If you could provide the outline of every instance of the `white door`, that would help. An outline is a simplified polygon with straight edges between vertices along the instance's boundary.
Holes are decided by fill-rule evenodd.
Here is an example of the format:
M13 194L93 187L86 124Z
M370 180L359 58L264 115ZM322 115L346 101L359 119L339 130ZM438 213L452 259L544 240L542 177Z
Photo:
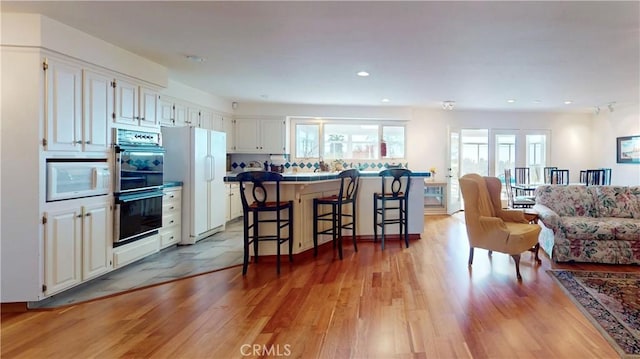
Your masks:
M191 227L190 235L195 237L209 229L209 200L207 195L210 190L209 188L212 175L212 163L208 144L209 140L208 131L200 128L193 128L190 130L192 151L193 155L191 159L193 162L191 167L193 181L190 192L191 206Z
M78 66L56 59L46 59L48 66L46 73L46 135L47 143L46 150L53 151L59 150L66 151L80 151L82 147L81 121L82 81L82 71Z
M459 187L460 165L460 133L459 129L455 129L449 128L449 137L448 154L449 164L447 176L447 187L449 191L447 198L447 213L452 214L461 210L461 193Z
M83 250L83 262L82 279L87 280L107 272L111 267L111 251L112 245L111 228L112 218L109 201L105 200L92 205L84 206L83 233L83 240L82 244Z
M114 107L113 97L112 78L104 75L85 70L83 79L84 95L84 118L83 127L84 151L92 151L105 152L109 150L111 140L110 135L109 126Z

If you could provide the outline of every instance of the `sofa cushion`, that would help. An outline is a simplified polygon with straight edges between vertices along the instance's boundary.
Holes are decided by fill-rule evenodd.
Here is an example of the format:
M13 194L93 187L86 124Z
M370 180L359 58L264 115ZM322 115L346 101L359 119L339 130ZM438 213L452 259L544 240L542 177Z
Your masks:
M537 187L535 193L536 203L544 205L552 210L560 216L564 216L597 217L597 211L593 195L585 186L579 185L559 186L561 185L545 185Z
M615 226L615 236L617 240L626 241L636 241L640 243L640 220L636 219L626 218L610 218L611 223Z
M634 218L640 218L640 186L630 186L629 189L630 194L635 198L636 204L636 209L634 213Z
M596 195L596 200L598 211L598 217L633 218L635 213L637 212L637 199L635 195L632 195L628 187L614 186L595 186L589 189Z
M567 238L581 240L614 240L616 233L616 223L609 218L605 219L601 218L585 217L572 217L566 216L561 218L561 228Z

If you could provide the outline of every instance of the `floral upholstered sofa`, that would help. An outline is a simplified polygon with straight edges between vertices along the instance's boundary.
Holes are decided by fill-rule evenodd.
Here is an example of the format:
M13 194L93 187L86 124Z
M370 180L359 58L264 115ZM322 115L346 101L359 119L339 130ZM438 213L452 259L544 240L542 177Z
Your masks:
M640 264L640 186L591 186L571 185L567 186L545 185L537 188L535 192L536 205L532 208L538 212L542 228L539 240L542 247L556 262L565 262L569 261L617 264Z

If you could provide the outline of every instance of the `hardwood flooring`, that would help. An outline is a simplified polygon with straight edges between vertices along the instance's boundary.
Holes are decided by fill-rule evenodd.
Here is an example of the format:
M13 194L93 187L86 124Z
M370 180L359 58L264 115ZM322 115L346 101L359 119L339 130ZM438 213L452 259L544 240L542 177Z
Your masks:
M39 310L22 313L3 313L1 321L1 357L6 358L118 358L122 357L193 358L291 357L312 358L617 358L616 352L545 272L553 267L543 253L543 264L536 264L531 253L524 253L521 263L522 283L516 280L514 264L508 255L494 253L490 259L483 250L476 250L473 269L467 267L468 246L462 213L452 216L428 216L422 239L412 241L408 250L400 242L388 241L384 252L378 243L360 242L357 254L347 244L342 262L330 247L315 258L283 263L281 276L276 275L275 263L266 261L250 265L247 276L243 277L239 267L185 279L100 300L52 310ZM567 267L594 270L639 271L638 266L563 265Z

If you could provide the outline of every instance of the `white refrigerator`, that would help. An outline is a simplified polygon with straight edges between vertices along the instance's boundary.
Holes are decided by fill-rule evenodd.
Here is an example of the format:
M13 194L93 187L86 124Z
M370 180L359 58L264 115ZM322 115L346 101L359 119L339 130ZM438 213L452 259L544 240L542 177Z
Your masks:
M180 244L192 244L225 228L225 188L223 179L226 173L226 133L199 128L187 127L162 127L162 140L165 150L164 177L165 181L183 181L182 224L182 236Z

